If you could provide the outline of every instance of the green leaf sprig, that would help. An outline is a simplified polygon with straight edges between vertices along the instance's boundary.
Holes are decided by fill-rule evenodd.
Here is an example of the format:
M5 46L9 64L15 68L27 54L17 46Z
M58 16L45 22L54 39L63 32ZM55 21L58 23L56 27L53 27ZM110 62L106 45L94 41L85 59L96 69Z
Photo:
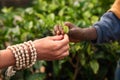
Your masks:
M66 35L69 31L69 30L68 26L64 25L64 23L62 22L59 24L61 25L64 32Z
M70 31L69 30L68 26L64 26L66 25L62 26L63 28L64 33L66 34Z

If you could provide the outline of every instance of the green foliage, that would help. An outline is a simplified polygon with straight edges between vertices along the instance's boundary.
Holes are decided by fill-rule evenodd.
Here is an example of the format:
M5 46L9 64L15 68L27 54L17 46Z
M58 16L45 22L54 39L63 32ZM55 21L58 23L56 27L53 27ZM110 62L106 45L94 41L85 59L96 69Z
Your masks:
M114 0L63 0L33 0L32 5L27 7L28 8L15 8L11 6L12 7L4 7L1 9L0 18L0 28L1 26L0 33L0 49L4 49L7 46L11 44L15 44L26 41L31 39L33 40L37 38L41 38L47 36L52 35L53 26L58 23L60 22L69 21L81 27L88 27L90 26L98 20L101 15L109 9ZM26 70L20 71L18 71L16 75L11 78L11 80L113 80L116 63L119 58L120 54L120 47L118 42L115 42L97 45L93 45L92 43L88 42L83 42L81 43L70 43L70 55L64 59L63 60L55 61L48 61L50 62L44 61L37 61L35 65L31 68ZM43 71L40 70L42 69Z

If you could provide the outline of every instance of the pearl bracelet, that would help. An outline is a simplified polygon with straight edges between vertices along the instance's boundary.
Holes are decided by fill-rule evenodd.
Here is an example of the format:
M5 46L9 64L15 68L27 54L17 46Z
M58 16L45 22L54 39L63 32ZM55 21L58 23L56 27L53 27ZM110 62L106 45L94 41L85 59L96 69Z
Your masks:
M10 49L14 55L16 62L15 64L17 64L13 67L18 68L19 66L19 57L14 47L12 47L8 46L7 49Z
M15 48L17 56L20 58L18 58L19 60L19 66L16 68L14 69L18 70L22 69L22 58L21 53L20 53L18 48L17 45L13 46L13 48Z
M8 69L6 73L7 76L13 76L11 75L15 74L16 70L19 70L32 67L35 63L37 59L37 54L36 50L32 41L27 41L29 42L24 42L23 44L19 44L11 46L8 46L7 49L10 49L12 52L15 58L15 62L16 60L15 65L16 66L12 66L8 67ZM29 52L31 53L29 54L28 52ZM31 50L29 51L27 50Z
M25 60L25 54L21 45L16 45L16 46L21 54L20 54L22 58L21 59L21 64L22 62L21 66L22 68L26 67Z
M37 53L33 43L31 42L33 41L29 41L30 46L31 44L30 50L31 48L31 63L32 61L31 66L35 64L37 57Z
M30 50L31 54L31 59L30 57L31 61L29 62L31 62L29 66L27 66L28 68L35 64L37 57L37 53L35 48L32 42L33 41L27 41L29 42L24 42L24 44L28 46Z
M23 48L23 49L25 56L25 66L28 66L29 64L29 56L26 45L22 44L20 44Z

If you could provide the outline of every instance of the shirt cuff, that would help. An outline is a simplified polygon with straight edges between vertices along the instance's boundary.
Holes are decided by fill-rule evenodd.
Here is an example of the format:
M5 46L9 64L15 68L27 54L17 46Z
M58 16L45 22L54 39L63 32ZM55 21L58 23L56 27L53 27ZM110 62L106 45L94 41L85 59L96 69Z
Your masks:
M97 35L97 39L96 40L92 40L92 43L97 44L102 43L102 32L99 26L100 25L94 25L92 26L96 29Z

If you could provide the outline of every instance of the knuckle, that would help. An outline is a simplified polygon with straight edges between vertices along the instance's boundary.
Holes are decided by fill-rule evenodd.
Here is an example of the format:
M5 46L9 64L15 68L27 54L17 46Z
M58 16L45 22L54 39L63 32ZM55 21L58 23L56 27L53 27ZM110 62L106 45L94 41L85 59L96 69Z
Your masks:
M59 49L60 45L56 44L53 45L53 50L55 50Z
M45 38L49 39L52 37L48 36Z
M69 55L69 51L67 51L66 54L67 57Z
M71 46L67 45L67 49L71 48L69 47Z

